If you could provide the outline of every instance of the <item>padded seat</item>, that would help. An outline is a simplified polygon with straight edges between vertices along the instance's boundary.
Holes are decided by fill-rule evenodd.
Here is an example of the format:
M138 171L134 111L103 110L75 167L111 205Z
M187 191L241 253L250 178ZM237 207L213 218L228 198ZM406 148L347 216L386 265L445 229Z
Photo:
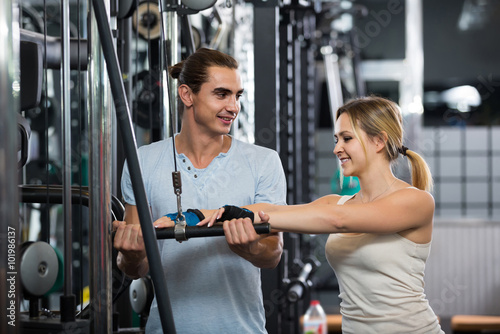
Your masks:
M328 314L327 317L328 334L335 334L342 333L342 327L341 329L342 321L342 315L340 314ZM302 328L303 322L303 315L300 320L300 324ZM438 321L440 321L440 319L438 316Z
M472 315L454 315L451 320L451 328L453 332L475 332L488 331L489 334L493 331L500 333L500 316L494 316Z
M342 318L341 314L328 314L327 317L327 322L328 332L329 334L333 334L342 333L341 326L342 322ZM301 328L303 325L303 317L304 319L303 315L300 320Z
M330 314L332 315L327 315L327 319L328 333L342 333L341 325L342 323L342 315L338 314Z

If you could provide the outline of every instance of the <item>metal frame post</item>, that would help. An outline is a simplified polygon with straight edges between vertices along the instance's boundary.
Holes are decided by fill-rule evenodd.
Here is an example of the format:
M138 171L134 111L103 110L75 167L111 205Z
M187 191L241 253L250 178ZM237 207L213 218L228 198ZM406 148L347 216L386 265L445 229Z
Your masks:
M179 121L178 117L177 86L170 80L167 67L176 64L180 61L180 41L179 16L177 11L180 7L180 1L176 0L160 0L162 5L159 9L164 12L160 14L163 16L162 25L163 32L161 38L161 61L164 65L162 70L163 90L163 108L162 112L163 116L163 138L174 136L178 131L178 125ZM170 111L172 114L170 118Z
M20 278L18 274L19 262L19 247L20 233L18 219L17 162L17 114L19 106L19 37L18 22L19 8L15 0L5 0L0 3L0 24L2 28L0 35L0 44L4 48L0 55L0 283L0 302L3 315L0 320L0 333L18 333L19 314Z
M72 151L71 142L71 106L70 83L70 16L69 0L63 0L61 3L61 39L62 55L61 60L61 106L62 152L63 200L64 232L64 279L63 294L60 298L61 310L61 322L71 322L75 321L76 306L76 300L72 290L72 254L73 250L72 225L71 180L72 169L71 166L71 155Z
M272 149L279 150L279 111L280 107L279 94L279 34L278 30L279 22L279 10L277 2L272 1L262 2L254 2L254 40L259 42L254 44L254 62L260 66L255 66L255 143Z
M91 322L90 326L93 333L112 333L112 294L111 281L112 259L110 227L111 219L110 210L111 188L111 165L112 121L113 108L109 83L106 74L106 65L103 57L100 38L95 17L93 13L94 8L89 3L89 53L90 57L88 69L88 86L89 138L89 166L90 212L89 235L90 265L90 284ZM109 9L109 1L104 5Z
M252 2L254 6L253 38L254 42L254 63L259 65L254 67L255 95L255 144L277 150L279 154L280 142L280 104L279 93L280 89L279 74L279 1L256 1ZM275 291L280 291L282 266L281 262L279 268L272 270L263 269L261 273L263 293L264 298L272 296ZM264 304L270 309L266 314L266 328L269 333L277 333L281 323L281 317L280 306L275 304L273 300L264 300Z

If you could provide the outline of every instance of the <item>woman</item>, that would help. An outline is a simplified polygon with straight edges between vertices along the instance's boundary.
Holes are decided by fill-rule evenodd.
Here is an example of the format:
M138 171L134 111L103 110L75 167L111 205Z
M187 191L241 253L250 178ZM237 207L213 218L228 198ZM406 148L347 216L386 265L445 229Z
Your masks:
M434 206L434 200L429 192L432 187L431 175L426 163L419 155L403 146L403 130L400 109L395 103L381 97L366 97L351 101L337 111L335 126L336 145L333 153L339 158L344 177L355 176L359 179L360 190L357 194L348 196L328 195L308 204L301 205L279 206L262 203L246 206L250 211L259 212L254 222L269 222L274 230L310 234L331 233L326 244L326 255L339 280L343 333L443 333L437 319L424 294L424 270L431 246ZM411 165L412 185L395 177L390 167L400 154L407 157ZM223 209L202 211L207 218L199 223L212 225L223 213ZM230 228L229 222L224 222L225 228ZM237 231L232 231L232 236L237 237Z

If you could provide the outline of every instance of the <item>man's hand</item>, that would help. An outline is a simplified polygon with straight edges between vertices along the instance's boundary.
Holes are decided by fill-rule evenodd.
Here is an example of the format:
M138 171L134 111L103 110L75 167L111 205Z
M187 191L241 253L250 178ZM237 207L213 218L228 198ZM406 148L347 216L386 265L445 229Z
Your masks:
M239 250L250 254L257 255L259 250L257 241L261 238L256 232L252 222L249 218L240 218L238 219L233 219L229 221L225 221L223 224L224 233L228 244L232 249L236 248Z
M127 224L125 221L113 221L113 229L116 233L114 239L113 246L120 252L117 259L118 266L124 273L133 278L138 278L146 275L149 270L144 241L140 224L132 223ZM173 226L175 224L167 217L163 217L153 223L156 228L161 228Z
M262 268L274 268L278 263L281 256L283 244L281 233L274 233L263 235L258 235L250 218L239 218L224 222L223 225L226 240L231 250L257 267Z

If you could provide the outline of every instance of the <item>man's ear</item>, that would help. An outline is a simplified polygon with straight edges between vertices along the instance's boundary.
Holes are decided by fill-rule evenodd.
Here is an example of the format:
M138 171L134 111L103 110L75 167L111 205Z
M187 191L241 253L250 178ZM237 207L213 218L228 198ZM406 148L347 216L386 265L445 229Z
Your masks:
M377 152L377 153L384 149L385 149L386 144L388 139L388 136L386 132L384 131L382 131L379 135L374 138L376 146Z
M193 102L192 96L192 92L188 85L183 84L179 86L178 90L178 94L182 101L185 106L189 108L190 107L192 106Z

